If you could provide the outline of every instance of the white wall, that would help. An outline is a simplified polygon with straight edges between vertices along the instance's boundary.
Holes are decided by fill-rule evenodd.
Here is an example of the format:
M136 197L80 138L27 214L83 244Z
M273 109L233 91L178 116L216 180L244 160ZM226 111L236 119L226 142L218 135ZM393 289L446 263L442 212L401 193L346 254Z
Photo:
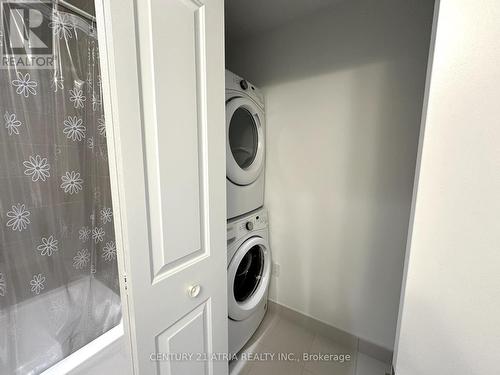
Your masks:
M272 253L275 261L280 264L281 274L273 283L271 299L377 344L392 350L396 324L417 147L433 6L433 1L367 0L348 0L267 34L234 44L227 51L227 67L261 86L266 96L267 136L266 204L269 209Z
M399 343L396 358L396 375L426 375L430 374L451 375L498 374L500 355L500 70L500 9L498 0L483 0L477 3L466 0L441 0L429 91L428 104L414 212L414 220L408 257L406 285L401 313Z

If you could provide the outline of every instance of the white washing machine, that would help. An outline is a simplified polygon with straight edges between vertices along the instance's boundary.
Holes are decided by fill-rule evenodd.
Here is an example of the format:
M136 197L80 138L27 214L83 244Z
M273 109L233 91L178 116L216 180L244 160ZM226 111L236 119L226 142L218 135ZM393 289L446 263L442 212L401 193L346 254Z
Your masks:
M226 82L226 170L227 202L227 218L230 219L252 211L264 205L265 129L264 99L261 92L251 83L231 72L226 70L225 78Z
M227 227L228 261L228 319L229 353L238 353L255 332L262 321L267 310L267 301L271 272L271 252L268 240L268 226L267 213L265 209L259 209L238 219L229 221Z

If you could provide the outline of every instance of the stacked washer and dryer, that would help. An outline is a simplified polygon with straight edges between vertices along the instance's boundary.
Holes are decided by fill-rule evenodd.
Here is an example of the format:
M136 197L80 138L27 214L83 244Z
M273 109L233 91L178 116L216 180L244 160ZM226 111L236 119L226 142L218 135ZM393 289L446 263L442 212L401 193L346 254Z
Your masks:
M265 124L264 99L261 93L253 84L231 72L226 70L226 175L227 197L227 234L228 310L229 353L238 353L255 332L264 317L267 307L267 300L271 271L271 254L268 237L267 212L264 207L265 141Z

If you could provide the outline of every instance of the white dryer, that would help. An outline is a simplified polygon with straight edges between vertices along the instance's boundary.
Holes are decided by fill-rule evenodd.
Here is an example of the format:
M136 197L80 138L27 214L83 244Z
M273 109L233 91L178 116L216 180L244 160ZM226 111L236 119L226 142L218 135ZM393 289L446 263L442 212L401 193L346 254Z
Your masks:
M267 310L267 302L271 271L271 252L268 240L268 227L267 213L265 209L260 209L238 219L229 221L227 228L228 258L228 319L229 353L238 353L255 332L262 321Z
M226 69L226 162L227 210L227 218L230 219L244 214L263 206L264 202L265 127L264 99L261 92L251 83L231 72Z

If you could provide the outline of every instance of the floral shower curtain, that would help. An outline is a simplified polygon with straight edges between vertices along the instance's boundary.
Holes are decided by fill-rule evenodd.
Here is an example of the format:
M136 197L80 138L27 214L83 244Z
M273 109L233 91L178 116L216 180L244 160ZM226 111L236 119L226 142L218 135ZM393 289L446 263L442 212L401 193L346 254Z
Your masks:
M3 123L0 132L0 374L38 374L118 324L121 319L121 313L106 139L106 128L103 110L99 65L99 53L94 24L75 15L46 6L53 35L54 65L49 69L25 69L17 67L0 70L0 107Z

